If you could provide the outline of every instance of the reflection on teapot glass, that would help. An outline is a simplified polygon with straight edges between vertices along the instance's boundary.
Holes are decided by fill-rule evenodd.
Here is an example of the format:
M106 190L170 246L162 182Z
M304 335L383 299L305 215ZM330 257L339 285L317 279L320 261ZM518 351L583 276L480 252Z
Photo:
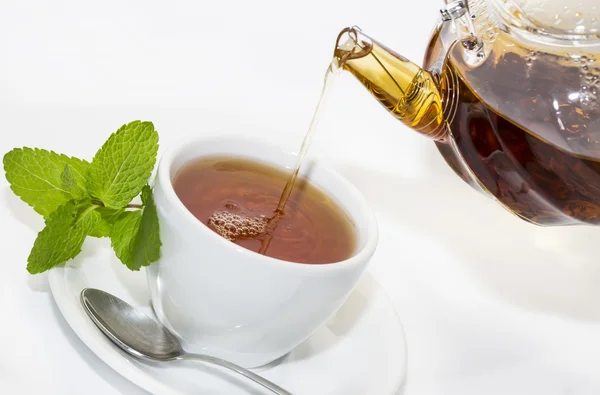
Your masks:
M357 28L345 28L338 37L334 57L339 66L353 74L390 113L415 130L433 139L446 161L461 178L478 189L492 196L509 211L534 224L545 225L600 224L600 26L596 23L600 17L600 8L586 0L572 2L565 13L580 22L566 23L558 13L554 20L525 0L459 0L448 4L442 12L443 19L431 38L423 69L367 36Z

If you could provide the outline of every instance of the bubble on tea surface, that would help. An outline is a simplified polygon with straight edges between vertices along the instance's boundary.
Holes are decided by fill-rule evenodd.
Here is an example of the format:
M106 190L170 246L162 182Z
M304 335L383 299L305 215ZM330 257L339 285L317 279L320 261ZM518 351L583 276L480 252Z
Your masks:
M215 211L208 220L208 225L219 235L231 241L234 241L239 238L248 238L255 237L265 232L269 220L264 216L247 216L233 213L226 211Z

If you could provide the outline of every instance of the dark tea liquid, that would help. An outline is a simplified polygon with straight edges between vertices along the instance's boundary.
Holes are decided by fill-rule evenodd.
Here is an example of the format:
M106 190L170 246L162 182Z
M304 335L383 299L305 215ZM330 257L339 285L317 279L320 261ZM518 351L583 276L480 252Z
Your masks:
M353 255L356 243L355 227L347 214L327 195L301 177L296 178L283 211L276 212L284 188L289 180L290 174L280 169L254 161L228 157L201 158L188 164L178 171L173 182L175 192L184 205L202 222L222 236L247 249L280 259L299 263L320 264L337 262L348 258Z
M450 125L457 145L465 161L486 189L511 211L526 220L539 225L567 225L581 222L597 226L600 222L600 161L576 156L561 150L535 136L528 131L517 126L482 102L477 96L459 77L454 88L458 93L456 115ZM438 143L438 148L450 166L465 180L470 180L459 164L459 159L448 144ZM505 66L499 66L498 75L510 76L508 68L517 68L518 63L514 61ZM506 77L506 92L497 92L509 97L510 91L517 91L519 87L510 85L510 78ZM571 121L575 126L584 125L584 121ZM548 72L548 79L559 77ZM547 86L552 86L552 82L546 82Z

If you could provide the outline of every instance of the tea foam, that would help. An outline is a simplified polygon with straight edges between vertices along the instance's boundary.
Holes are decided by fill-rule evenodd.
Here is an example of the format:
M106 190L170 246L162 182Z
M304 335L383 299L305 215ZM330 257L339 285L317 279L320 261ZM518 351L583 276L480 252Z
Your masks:
M208 225L217 233L221 236L231 241L234 241L239 238L252 238L264 233L268 223L268 219L264 216L254 216L254 217L237 214L226 211L215 211L208 220Z

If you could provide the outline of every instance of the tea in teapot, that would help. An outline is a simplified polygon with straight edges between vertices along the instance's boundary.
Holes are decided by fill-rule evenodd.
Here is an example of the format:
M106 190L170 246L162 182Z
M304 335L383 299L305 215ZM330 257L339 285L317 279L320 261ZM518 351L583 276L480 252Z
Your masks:
M411 128L432 139L450 167L467 183L491 197L518 217L537 225L600 224L600 9L593 0L579 0L565 5L561 2L537 0L457 0L447 4L442 11L442 20L432 35L422 68L374 40L355 27L346 28L339 34L334 52L334 64L353 74L390 113Z

